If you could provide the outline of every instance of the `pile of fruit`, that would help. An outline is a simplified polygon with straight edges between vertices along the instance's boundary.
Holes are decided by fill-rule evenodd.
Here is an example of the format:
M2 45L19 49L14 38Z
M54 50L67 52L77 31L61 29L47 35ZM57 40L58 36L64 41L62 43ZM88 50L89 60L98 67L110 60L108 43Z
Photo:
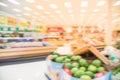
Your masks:
M54 52L51 56L50 54L48 58L53 61L59 63L64 63L63 69L65 72L73 77L87 80L92 80L94 78L98 78L106 74L106 70L105 69L102 65L102 62L101 61L97 59L92 61L89 61L85 59L78 55L72 55L60 56L59 54L55 53Z
M120 80L120 67L118 68L112 72L113 76L112 75L112 80Z

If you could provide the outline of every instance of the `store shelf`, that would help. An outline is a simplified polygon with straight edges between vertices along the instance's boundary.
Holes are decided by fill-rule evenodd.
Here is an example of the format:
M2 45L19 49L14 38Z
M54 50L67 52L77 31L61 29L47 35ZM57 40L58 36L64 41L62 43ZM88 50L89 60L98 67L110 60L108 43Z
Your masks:
M41 55L50 54L50 53L55 51L57 47L56 46L52 46L50 47L41 47L27 48L23 48L9 49L1 49L0 52L0 60L7 59L16 58L20 58L33 56L37 56Z

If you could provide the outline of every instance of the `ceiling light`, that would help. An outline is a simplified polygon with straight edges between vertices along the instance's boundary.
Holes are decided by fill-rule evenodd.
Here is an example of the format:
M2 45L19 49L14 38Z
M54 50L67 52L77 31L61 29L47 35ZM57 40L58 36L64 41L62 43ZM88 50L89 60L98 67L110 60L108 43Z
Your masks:
M18 9L12 9L17 12L22 12Z
M20 3L15 0L7 0L10 2L14 4L19 5Z
M62 12L58 10L59 11L54 11L59 14L60 13Z
M31 14L25 13L24 14L24 15L29 16Z
M19 14L17 14L17 16L22 16Z
M82 1L81 6L81 7L85 7L88 6L88 2L86 1Z
M105 1L99 1L97 4L97 6L103 6L105 3Z
M37 6L35 7L41 10L44 8L41 6Z
M69 8L72 7L71 3L70 2L66 2L64 3L65 7Z
M117 6L120 5L120 0L116 1L113 5L113 6Z
M1 2L0 3L1 6L5 6L5 7L9 5L6 4Z
M58 8L57 7L57 5L55 4L50 4L50 7L54 9Z
M74 17L74 15L72 14L69 15L72 17Z
M100 9L96 9L92 12L98 12L99 10Z
M72 13L72 10L68 10L68 13Z
M79 11L81 12L85 12L87 11L83 9L81 10Z
M28 7L24 7L25 10L31 11L32 9Z
M32 0L25 0L30 3L34 3L36 1Z
M51 15L49 16L53 18L55 16Z
M50 14L50 12L46 11L47 12L43 12L46 14Z

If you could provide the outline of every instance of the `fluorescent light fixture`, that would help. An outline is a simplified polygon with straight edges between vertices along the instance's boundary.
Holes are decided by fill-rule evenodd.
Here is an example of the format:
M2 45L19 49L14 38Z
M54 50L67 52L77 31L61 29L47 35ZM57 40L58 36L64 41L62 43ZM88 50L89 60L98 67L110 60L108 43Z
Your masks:
M19 14L17 14L17 16L22 16Z
M24 14L24 15L29 16L31 14L25 13Z
M85 12L87 11L83 9L81 10L79 11L81 12Z
M73 7L72 6L70 2L66 2L64 3L65 7L69 8Z
M26 0L26 2L32 3L36 2L33 0Z
M116 1L113 5L114 6L119 6L120 4L120 0Z
M19 5L20 3L16 0L7 0L10 2L14 4Z
M58 10L56 11L55 12L59 14L60 13L62 12Z
M57 5L55 4L50 4L50 7L54 9L58 8L57 7Z
M35 7L41 10L44 8L41 6L37 6Z
M47 11L43 12L46 14L50 14L51 13Z
M3 7L9 6L7 4L0 2L0 6L5 6Z
M31 11L32 9L28 7L24 7L25 10Z
M12 9L17 12L21 12L21 10L17 9Z
M34 13L35 15L39 15L41 13L35 12Z
M87 7L88 6L88 2L86 1L82 1L81 6L82 7Z
M68 10L68 13L72 13L72 10Z
M93 12L98 12L99 10L100 9L97 9L93 10Z
M106 2L102 0L98 2L97 5L98 6L103 6L105 3Z

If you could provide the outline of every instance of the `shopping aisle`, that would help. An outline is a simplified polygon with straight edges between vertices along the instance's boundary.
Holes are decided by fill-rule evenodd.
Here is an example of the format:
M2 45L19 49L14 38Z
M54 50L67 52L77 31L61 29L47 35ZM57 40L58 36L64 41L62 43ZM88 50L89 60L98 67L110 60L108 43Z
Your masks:
M47 79L44 74L44 73L46 70L46 62L44 61L38 61L34 62L27 63L17 64L4 66L0 66L0 80L47 80Z

